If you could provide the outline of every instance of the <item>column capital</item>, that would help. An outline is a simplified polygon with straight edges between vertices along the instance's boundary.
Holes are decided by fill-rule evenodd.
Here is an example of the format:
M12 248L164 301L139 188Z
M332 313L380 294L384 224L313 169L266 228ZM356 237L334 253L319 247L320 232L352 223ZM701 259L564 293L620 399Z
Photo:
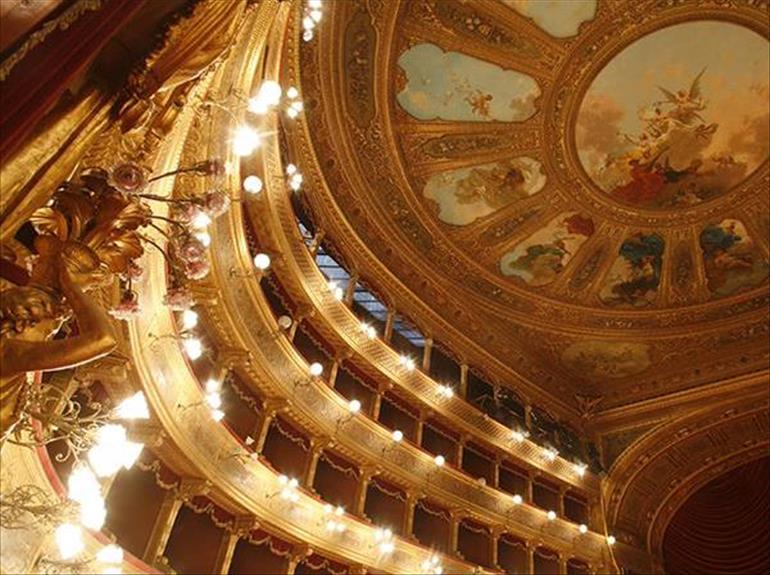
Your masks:
M251 532L259 528L260 524L256 517L251 515L239 515L241 516L236 516L229 530L234 536L241 538L248 537Z
M299 562L312 555L314 552L313 548L306 543L301 543L293 546L291 550L289 555L292 561Z
M490 527L490 534L494 539L498 539L501 535L507 532L506 526L501 524L495 524Z
M286 410L289 406L289 399L282 397L269 397L264 401L263 406L263 412L266 414L275 415L275 414Z
M336 352L335 357L335 362L339 364L344 361L350 359L355 356L355 351L350 347L345 347L345 348Z
M210 490L212 486L208 480L199 478L182 478L179 484L175 489L175 496L179 501L188 502L197 496L202 496L207 494Z
M333 444L332 439L328 436L315 436L310 438L310 451L316 454L320 453L324 449L329 446Z
M380 474L382 471L382 467L376 464L370 463L362 465L359 469L359 478L363 478L370 479L374 476Z
M393 388L393 384L392 382L388 380L389 381L384 381L379 383L378 385L378 389L377 390L379 394L383 394Z

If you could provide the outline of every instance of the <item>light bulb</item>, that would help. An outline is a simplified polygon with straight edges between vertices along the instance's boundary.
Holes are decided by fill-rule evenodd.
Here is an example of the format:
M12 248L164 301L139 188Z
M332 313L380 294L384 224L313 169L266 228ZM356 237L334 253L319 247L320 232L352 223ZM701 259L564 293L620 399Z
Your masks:
M297 88L292 86L287 89L286 96L290 99L294 99L298 97L299 93L297 89Z
M187 355L191 360L195 360L201 357L203 353L203 349L202 342L197 338L187 338L183 340L183 346L185 351Z
M356 413L360 411L361 407L361 402L356 399L352 399L348 404L348 408L351 413Z
M253 113L259 115L263 115L267 113L269 109L269 105L265 102L256 97L254 97L249 99L248 110Z
M261 142L261 137L254 129L246 125L242 125L237 128L233 140L233 150L236 155L241 156L246 156L251 154L254 150L260 146Z
M302 36L303 41L308 42L313 39L314 36L312 30L304 30Z
M208 214L200 210L193 218L191 222L192 227L196 229L205 229L212 221Z
M213 378L209 378L206 382L205 389L208 394L218 393L221 388L221 382L217 379Z
M584 534L588 532L588 528L587 525L583 524L580 524L579 527L579 532L582 534Z
M289 182L289 187L294 191L298 191L301 189L303 181L303 177L300 173L296 173L290 177Z
M198 323L199 317L198 313L191 309L187 309L182 312L182 321L183 329L190 330L196 327Z
M525 437L523 433L517 430L516 430L512 432L512 438L515 442L520 443L524 441Z
M547 513L547 517L549 521L552 521L556 519L556 512L552 510L549 510Z
M81 504L96 497L101 497L101 488L97 479L92 470L83 464L79 464L70 474L68 481L68 498Z
M130 469L139 457L142 451L144 446L142 443L127 441L121 451L122 466L126 469Z
M587 466L584 464L576 464L575 466L575 470L577 474L580 478L584 476L587 469Z
M550 448L545 450L544 455L548 461L555 461L558 455L558 451L554 448Z
M308 7L311 9L320 9L322 6L322 0L308 0Z
M450 386L444 385L440 385L439 388L439 394L444 397L447 398L451 398L455 395L453 390Z
M289 163L288 165L287 163L285 170L287 175L290 176L294 175L297 171L297 167L293 163Z
M64 559L68 559L73 557L84 550L84 544L82 538L82 531L79 526L69 523L63 523L56 528L55 533L55 539L60 555Z
M286 113L289 118L294 119L299 115L298 111L291 107L289 107L286 111Z
M278 318L277 322L280 328L287 330L288 329L292 327L293 321L291 317L287 315L283 315Z
M107 564L120 564L123 562L124 554L123 549L117 545L111 544L104 547L96 554L96 558L99 562Z
M79 521L86 528L97 531L103 527L106 517L106 509L103 500L99 499L100 500L94 500L80 505L79 514Z
M323 365L317 362L313 362L309 367L309 374L315 377L319 377L323 372Z
M119 470L122 464L122 458L123 452L127 444L125 428L121 425L113 424L108 424L101 427L98 431L96 437L96 441L87 454L88 460L95 474L100 477L104 477L111 476Z
M384 541L380 544L379 548L381 553L386 554L388 554L394 551L395 547L394 543L393 542L388 540L389 541Z
M252 175L245 177L243 184L243 189L248 193L253 194L257 194L262 191L263 187L263 181L259 177Z
M220 421L224 418L225 414L222 410L218 409L213 409L211 412L212 417L216 422Z
M263 102L270 106L279 104L282 93L282 88L276 81L270 80L265 80L260 87L257 97L258 100Z
M518 494L514 494L512 498L514 504L518 505L522 504L523 500L522 496Z
M254 256L253 262L256 268L262 271L267 270L271 264L271 260L270 256L264 253L259 253Z
M211 243L211 237L209 233L205 231L200 231L193 234L195 238L199 240L203 245L205 247L209 247Z
M332 293L333 297L338 301L342 300L344 296L344 291L334 280L329 283L329 288Z
M218 392L206 393L205 399L206 403L213 409L219 409L222 404L221 398Z
M400 430L394 430L392 433L392 439L397 443L401 442L403 439L403 432Z
M317 23L322 19L322 12L319 10L313 10L310 12L310 16L313 21Z
M115 411L115 416L119 419L149 419L149 411L145 396L141 390L123 401L118 405Z
M315 21L309 16L305 16L302 21L302 25L305 30L312 30L315 26Z
M401 365L405 367L407 371L413 371L415 367L415 364L413 359L407 356L403 355L402 354L399 358Z
M434 462L436 466L441 467L445 464L445 457L442 455L438 455L434 457Z
M612 535L608 535L607 538L607 544L611 546L615 544L616 542L616 538Z

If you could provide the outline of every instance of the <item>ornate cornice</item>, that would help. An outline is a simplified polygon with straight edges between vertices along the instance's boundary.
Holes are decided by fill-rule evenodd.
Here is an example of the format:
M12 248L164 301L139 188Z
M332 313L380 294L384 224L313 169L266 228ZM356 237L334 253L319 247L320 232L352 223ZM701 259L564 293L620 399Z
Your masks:
M606 513L607 521L619 539L659 553L665 527L682 502L708 479L730 468L767 453L770 449L770 417L767 394L756 393L729 402L723 402L672 420L648 432L617 459L608 476L605 489Z

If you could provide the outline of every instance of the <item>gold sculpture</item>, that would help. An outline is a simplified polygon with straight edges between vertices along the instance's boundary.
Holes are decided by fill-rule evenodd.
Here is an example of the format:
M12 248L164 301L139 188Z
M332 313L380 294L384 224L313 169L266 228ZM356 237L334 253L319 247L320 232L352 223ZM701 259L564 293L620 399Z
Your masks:
M57 370L74 367L110 353L116 347L116 340L106 312L83 292L83 288L79 285L84 275L71 258L64 255L55 265L58 275L57 282L65 302L55 290L39 285L13 287L0 293L0 333L2 345L0 352L0 436L4 436L12 426L18 411L20 397L25 387L27 372ZM78 329L77 335L55 340L50 340L70 316L76 320Z

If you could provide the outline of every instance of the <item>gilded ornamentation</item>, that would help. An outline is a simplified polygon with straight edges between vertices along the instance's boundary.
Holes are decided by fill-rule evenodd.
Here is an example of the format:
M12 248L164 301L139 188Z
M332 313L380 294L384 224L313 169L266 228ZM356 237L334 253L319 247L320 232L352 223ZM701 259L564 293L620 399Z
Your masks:
M345 31L345 50L347 65L346 83L347 89L346 93L348 106L358 127L363 127L369 124L374 114L373 80L374 68L375 33L371 21L371 17L366 10L362 1L356 3L357 10L351 19Z
M632 332L649 345L657 366L608 383L602 408L688 386L686 381L707 381L757 368L768 360L759 350L757 330L740 344L734 339L717 353L701 353L697 360L708 364L698 376L667 353L687 346L693 355L705 346L680 334L695 326L726 333L739 319L757 327L766 316L766 283L702 304L708 295L697 235L705 222L728 218L747 221L746 230L757 248L767 251L757 215L746 216L751 205L763 205L767 178L767 163L727 194L682 208L649 210L628 209L599 190L585 174L577 156L574 129L585 94L603 68L625 48L654 31L706 17L761 32L767 28L766 7L704 1L695 4L651 2L628 5L599 3L594 18L565 43L549 43L545 34L533 34L531 25L518 24L516 15L495 20L494 25L543 50L536 56L518 54L493 34L483 39L450 13L470 12L468 26L502 12L497 8L460 2L413 2L402 10L386 5L371 19L378 36L375 51L392 68L375 70L374 77L384 79L371 87L376 107L392 113L373 116L368 127L358 127L351 116L326 113L346 107L326 88L338 82L326 63L334 61L336 49L303 44L298 65L305 93L319 95L319 105L307 114L310 138L301 137L304 157L311 158L317 150L335 150L334 166L318 163L334 201L315 193L308 201L330 222L343 211L346 224L327 236L352 263L367 269L387 268L391 273L378 272L373 279L391 285L393 275L416 295L400 297L397 306L413 317L431 316L423 303L442 297L441 319L424 320L423 330L446 333L446 323L456 325L470 304L483 330L454 334L456 348L469 347L462 334L480 344L475 333L483 334L483 347L517 373L503 376L506 380L550 381L579 392L578 380L563 382L564 374L540 362L522 327L545 327L549 338L568 328L588 340L611 341ZM534 77L542 88L538 113L520 126L501 123L482 130L478 124L423 121L405 117L393 96L399 90L397 58L406 51L427 42L502 66L510 66ZM517 156L515 129L536 139L526 141L541 150L526 154L542 162L548 183L536 201L508 207L459 229L442 224L434 207L419 200L426 179L447 170L479 166ZM559 213L577 209L595 221L597 232L570 264L562 262L560 275L543 288L499 277L499 258ZM743 362L731 355L748 341L753 343ZM689 89L700 68L685 81L660 84L669 91L684 82ZM393 234L402 235L407 249L391 250ZM683 241L692 248L686 257L678 246ZM710 82L707 69L700 81L705 90ZM648 254L634 248L652 243ZM672 101L662 108L677 110ZM348 25L342 15L338 26Z

